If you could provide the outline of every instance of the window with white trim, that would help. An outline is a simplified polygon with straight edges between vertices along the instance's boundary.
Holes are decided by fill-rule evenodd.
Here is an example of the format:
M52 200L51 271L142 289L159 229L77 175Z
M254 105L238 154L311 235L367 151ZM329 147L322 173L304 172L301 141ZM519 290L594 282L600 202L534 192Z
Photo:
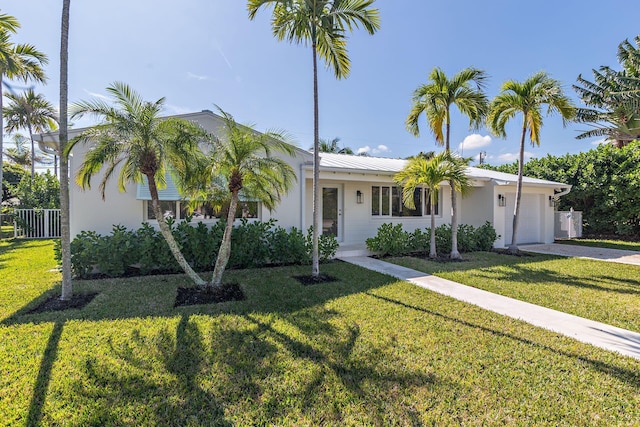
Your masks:
M199 205L189 214L188 201L160 201L160 207L165 218L169 217L181 220L187 219L190 215L192 221L197 221L211 219L220 219L223 215L226 219L226 209L217 209L206 203ZM253 219L258 218L259 212L259 202L255 201L239 201L236 212L236 218L244 218ZM156 216L151 201L145 201L146 220L155 220Z
M428 189L416 188L414 192L414 199L415 209L410 209L405 206L402 200L402 187L380 186L372 186L371 209L371 216L402 217L415 217L430 216L431 212L431 208L429 198L430 193ZM435 204L435 215L439 217L440 193L438 191L438 203Z

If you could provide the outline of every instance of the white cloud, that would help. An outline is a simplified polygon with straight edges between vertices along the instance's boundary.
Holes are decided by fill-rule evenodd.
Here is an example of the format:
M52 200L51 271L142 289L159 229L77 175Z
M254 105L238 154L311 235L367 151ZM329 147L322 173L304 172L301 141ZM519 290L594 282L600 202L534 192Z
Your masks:
M388 152L390 151L388 147L382 144L378 146L372 150L373 154L379 154L383 153Z
M111 101L111 100L112 99L107 96L102 94L89 91L83 88L84 92L93 97L98 98L102 100Z
M200 80L200 81L209 79L208 78L208 76L203 75L199 75L189 72L187 72L187 78L191 79Z
M358 148L356 151L357 154L363 154L363 153L376 155L388 152L390 152L390 149L385 145L381 144L376 147L372 148L368 145L363 147Z
M459 150L471 150L476 149L487 146L491 144L492 139L489 135L484 136L477 134L472 134L465 137L463 141L459 145Z
M497 158L500 163L510 163L518 160L519 156L519 153L505 153L498 155ZM525 161L530 158L533 157L533 153L524 151L524 155Z

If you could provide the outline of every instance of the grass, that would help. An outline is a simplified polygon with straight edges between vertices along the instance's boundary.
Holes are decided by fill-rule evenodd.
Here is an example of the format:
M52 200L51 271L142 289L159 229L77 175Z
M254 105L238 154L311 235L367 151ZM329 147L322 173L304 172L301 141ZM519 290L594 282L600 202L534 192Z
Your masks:
M439 276L460 283L528 302L634 331L640 332L640 266L612 263L600 261L535 254L523 257L515 257L489 252L478 252L464 255L466 262L458 263L437 263L425 259L409 257L387 259L391 262L420 271Z
M154 425L297 425L383 426L402 425L626 425L640 425L640 361L616 355L378 274L340 262L321 266L322 271L341 280L324 285L302 286L291 276L308 273L310 266L230 271L227 278L243 284L248 300L214 305L172 308L177 287L188 284L184 275L74 282L75 292L101 292L84 310L26 315L25 311L49 295L59 293L59 273L52 273L52 242L0 241L0 318L0 420L7 425L149 426Z
M619 240L612 240L590 239L573 239L569 240L558 240L554 243L575 245L584 246L605 248L614 249L636 251L640 251L640 242L634 242Z
M4 239L13 237L14 233L14 229L13 225L4 225L0 226L0 239Z

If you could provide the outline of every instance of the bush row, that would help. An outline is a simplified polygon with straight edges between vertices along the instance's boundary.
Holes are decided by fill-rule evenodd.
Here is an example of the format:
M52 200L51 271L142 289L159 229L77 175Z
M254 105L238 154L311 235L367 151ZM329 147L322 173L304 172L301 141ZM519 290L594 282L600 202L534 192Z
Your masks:
M162 272L182 272L170 251L168 245L160 232L146 222L137 230L130 230L120 225L114 225L111 234L104 236L92 231L83 231L75 237L71 244L71 259L73 275L80 278L88 278L96 270L105 275L112 277L122 277L132 267L138 268L141 275ZM290 231L275 225L275 220L251 222L243 219L240 225L236 226L232 234L232 250L227 268L249 268L269 265L306 264L311 262L312 243L310 227L306 235L294 226ZM201 222L194 226L185 221L177 223L168 221L174 236L188 262L197 272L211 269L216 259L224 231L225 223L222 219L210 227ZM320 257L323 261L334 257L338 247L336 237L320 236L319 247ZM61 259L59 244L55 253L59 263Z
M430 246L431 228L417 229L413 232L408 232L403 230L402 224L385 223L378 228L377 235L366 240L367 249L381 256L396 256L424 252L428 253ZM465 224L458 225L458 252L489 251L498 236L492 225L488 222L478 228ZM438 253L443 254L451 253L451 225L445 224L435 228L436 248Z

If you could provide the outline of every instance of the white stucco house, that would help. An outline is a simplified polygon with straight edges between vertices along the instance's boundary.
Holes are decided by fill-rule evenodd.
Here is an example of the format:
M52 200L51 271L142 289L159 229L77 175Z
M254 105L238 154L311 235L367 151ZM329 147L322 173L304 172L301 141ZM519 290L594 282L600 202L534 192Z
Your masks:
M417 210L411 211L402 206L400 190L393 184L392 176L406 165L406 160L337 154L321 153L320 173L322 233L334 233L342 246L364 246L365 239L375 235L379 226L385 222L400 223L408 231L430 226L430 214L425 190L415 192ZM73 180L89 147L79 144L74 149L69 163L72 179L70 196L71 232L72 237L84 230L93 230L102 234L108 234L115 223L136 230L144 220L152 224L156 221L148 207L149 193L145 185L129 184L125 192L119 192L115 177L107 186L104 201L96 185L85 192ZM472 179L473 189L469 194L459 198L459 223L479 226L489 221L500 236L493 246L503 247L510 243L517 176L473 167L469 167L467 172ZM244 216L261 220L277 219L277 224L285 228L296 227L305 230L312 224L312 195L313 153L298 148L294 156L286 158L296 172L297 181L275 210L270 212L256 202L246 201L242 204ZM554 239L554 200L570 191L571 185L525 177L523 181L519 243L551 243ZM169 180L167 188L160 192L164 211L180 219L184 215L180 194ZM451 222L450 186L442 182L436 214L436 225ZM222 126L221 118L212 112L206 111L176 116L196 122L213 133ZM196 211L192 221L213 222L217 219L204 209ZM39 136L41 146L55 147L58 134L44 134ZM71 129L69 135L71 139L84 129Z

